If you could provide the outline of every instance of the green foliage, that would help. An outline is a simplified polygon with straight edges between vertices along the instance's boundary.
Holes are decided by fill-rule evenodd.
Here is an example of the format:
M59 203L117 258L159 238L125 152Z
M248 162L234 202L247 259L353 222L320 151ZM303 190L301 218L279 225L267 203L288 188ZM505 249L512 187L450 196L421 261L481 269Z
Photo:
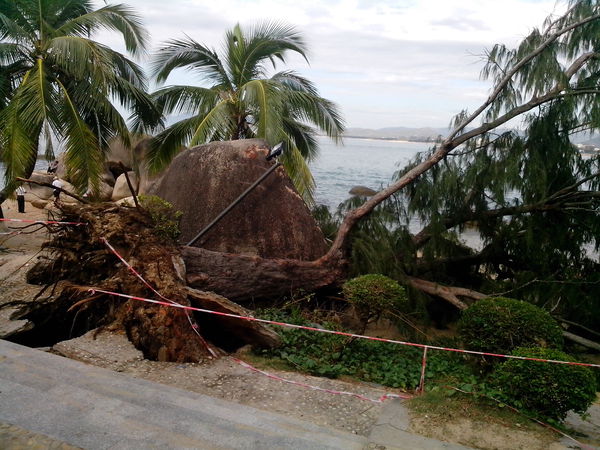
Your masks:
M352 340L346 337L310 331L282 328L277 330L282 340L282 345L274 350L262 350L263 355L278 358L287 362L290 367L315 375L334 378L343 375L396 388L413 389L419 385L421 371L422 349L366 340ZM471 379L473 376L462 355L446 352L429 352L426 376L427 383L454 377L460 379ZM256 312L262 318L315 327L321 327L303 318L300 310L292 310L291 314L276 310L265 310ZM339 327L332 323L324 323L323 328L339 330Z
M198 72L210 84L209 88L190 86L167 86L154 94L164 113L193 113L192 117L179 121L158 135L150 155L150 164L153 169L164 167L184 145L191 146L217 140L243 139L256 137L265 139L271 146L283 140L287 145L287 150L282 157L286 169L299 192L307 199L311 199L314 183L307 162L316 157L318 149L315 133L317 129L336 141L340 138L344 127L340 113L333 103L319 96L314 83L292 71L281 71L267 78L268 66L275 68L276 59L283 63L290 52L306 58L307 46L299 32L292 27L275 23L264 23L248 29L237 25L226 33L222 55L190 38L167 41L154 58L153 68L158 82L164 82L175 68L185 68Z
M584 413L596 398L596 384L592 371L586 367L521 360L510 359L497 367L492 377L493 384L502 400L517 408L527 410L543 417L560 420L564 419L568 411L573 410L579 413ZM573 358L559 350L542 348L519 348L512 353L517 356L575 362Z
M0 0L0 157L6 168L5 176L9 187L16 177L23 176L28 177L34 167L40 140L55 135L64 145L69 179L81 193L89 187L98 190L100 175L104 169L104 153L111 138L119 136L128 144L129 132L126 122L112 102L132 111L135 124L157 125L160 121L160 116L146 91L146 80L141 68L123 55L89 38L98 30L109 30L123 37L128 51L134 55L143 54L148 36L138 17L129 7L122 5L106 5L95 10L93 3L87 0L74 0L67 2L51 0Z
M393 310L405 310L407 305L407 299L405 289L394 280L384 275L376 274L367 274L348 280L343 286L344 297L358 309L362 313L367 317L379 315L384 311Z
M172 204L157 196L149 196L141 195L139 198L140 204L149 214L153 222L155 233L160 237L167 240L176 241L180 235L179 223L183 213L180 211L174 211Z
M549 313L529 303L514 299L498 297L482 299L464 311L459 323L459 333L467 348L471 350L501 353L509 353L517 347L530 346L561 348L563 343L562 334L559 326Z
M331 214L327 206L323 205L316 205L312 210L312 214L316 221L319 227L323 233L326 239L331 242L335 237L337 233L339 227L339 223L335 216Z

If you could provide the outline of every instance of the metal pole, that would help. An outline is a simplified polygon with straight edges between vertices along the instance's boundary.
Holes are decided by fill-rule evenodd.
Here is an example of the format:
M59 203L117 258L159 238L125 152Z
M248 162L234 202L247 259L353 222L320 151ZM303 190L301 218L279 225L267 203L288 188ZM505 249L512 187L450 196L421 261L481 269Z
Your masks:
M189 246L192 245L212 228L253 190L273 172L273 171L283 164L278 162L270 168L258 179L249 187L211 222L206 226L191 240L185 245Z

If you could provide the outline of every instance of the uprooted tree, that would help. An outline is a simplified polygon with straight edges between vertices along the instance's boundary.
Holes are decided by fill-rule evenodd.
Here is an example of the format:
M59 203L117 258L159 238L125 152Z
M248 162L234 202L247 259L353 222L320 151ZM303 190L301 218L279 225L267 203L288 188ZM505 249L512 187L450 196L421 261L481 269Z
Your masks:
M541 30L534 30L517 48L512 50L500 45L488 52L484 75L493 79L494 85L488 99L473 113L463 112L455 119L452 131L429 153L402 172L396 181L345 215L329 250L320 258L309 261L268 257L190 247L164 249L143 230L135 226L133 212L125 216L118 207L111 213L121 221L119 227L108 226L109 213L87 207L79 211L64 210L66 218L91 224L91 234L84 240L72 238L72 232L66 231L62 243L60 234L55 237L55 245L66 256L62 268L75 266L76 257L86 255L79 270L87 276L78 279L76 275L61 276L60 297L72 296L71 304L86 305L87 318L93 318L93 308L101 308L102 317L120 318L133 342L154 359L195 360L208 352L193 330L218 342L219 325L198 315L188 319L200 321L197 327L190 326L187 316L179 311L129 301L125 303L97 293L91 297L85 288L93 281L106 289L146 296L150 295L148 289L125 273L126 268L113 266L117 261L103 245L100 238L109 236L111 241L138 270L167 297L182 304L191 303L199 304L197 299L222 296L241 303L256 299L286 295L294 288L308 291L339 284L348 274L353 239L365 218L383 203L392 202L404 188L418 189L418 182L437 186L442 163L456 166L454 183L458 186L462 168L468 170L471 165L489 170L492 178L519 148L526 154L543 152L543 147L528 139L496 132L515 118L531 117L526 137L545 136L534 129L541 122L553 130L564 146L570 130L596 130L600 125L599 77L600 73L600 6L594 1L570 2L568 11L560 17L549 19ZM413 256L420 247L428 251L439 243L439 231L461 227L475 219L481 228L503 225L502 219L521 213L546 212L561 208L582 208L593 212L598 210L598 189L588 188L596 179L597 169L565 177L563 184L553 184L541 195L524 196L507 205L500 196L488 197L499 192L477 185L475 172L451 211L424 214L423 218L430 221L421 232L409 237ZM477 299L486 296L468 287L442 286L426 278L434 272L423 270L403 274L412 287L448 300L461 309L466 306L466 299ZM172 261L180 253L186 263L186 280L181 279ZM530 175L524 166L516 173L522 177ZM115 301L112 314L107 317L105 309ZM236 347L232 342L222 341L221 348ZM237 344L249 336L241 331ZM477 259L478 255L464 254L463 258ZM252 333L263 334L269 330L255 329ZM489 222L480 222L481 216L489 218ZM126 234L113 234L112 228ZM548 145L559 145L550 139ZM530 228L540 226L532 222Z
M513 177L536 179L535 165L544 160L544 153L549 146L562 147L562 158L574 157L567 135L574 131L595 131L600 125L600 55L598 51L600 31L600 5L594 1L573 1L563 16L548 19L542 30L535 29L513 50L499 44L487 53L483 76L494 80L494 85L487 100L472 113L464 111L455 118L452 131L429 153L403 171L396 181L344 216L330 248L324 256L311 262L254 258L232 254L224 254L200 248L183 248L183 254L188 266L188 277L191 284L203 289L212 290L243 300L267 294L274 296L288 293L290 285L312 289L329 284L345 273L351 249L350 241L358 223L404 188L418 185L417 181L426 180L420 189L435 188L438 184L446 188L451 181L457 186L462 186L463 174L458 170L446 172L455 178L442 184L436 176L443 170L441 164L488 170L488 180L500 175L505 164L530 164L534 168L523 166L513 172ZM422 217L432 222L411 238L413 247L418 249L432 239L435 230L460 227L481 216L499 219L521 213L558 210L563 207L582 210L591 218L598 209L597 160L586 165L579 162L567 167L576 171L557 183L548 183L547 188L514 200L508 206L500 194L490 198L485 186L478 186L476 180L480 175L476 170L470 171L471 182L456 190L456 204L450 215L445 215L448 206L438 199L432 204L440 208L435 215L432 211ZM462 288L442 286L424 279L408 279L413 286L434 295L439 295L461 309L467 306L459 297L482 298L483 294ZM513 133L497 132L499 128L509 125L520 118L530 122L524 139ZM239 278L246 281L242 292L235 292L229 281L232 273L239 274ZM564 162L558 158L544 162L559 172ZM506 177L499 176L497 186L506 182Z

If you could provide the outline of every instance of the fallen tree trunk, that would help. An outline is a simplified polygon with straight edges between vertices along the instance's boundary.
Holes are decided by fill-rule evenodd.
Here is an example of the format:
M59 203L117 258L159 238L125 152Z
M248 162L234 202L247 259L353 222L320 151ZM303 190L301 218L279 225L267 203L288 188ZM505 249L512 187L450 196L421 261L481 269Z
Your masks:
M600 351L600 343L598 343L582 337L566 331L563 331L563 337L566 339L576 343L580 345L593 350Z
M222 253L194 247L182 247L182 256L186 264L188 285L204 291L212 291L237 302L243 302L258 298L275 298L290 294L299 289L309 292L328 286L338 285L345 279L346 269L344 261L340 258L323 257L315 261L304 261L289 259L271 259L239 254Z

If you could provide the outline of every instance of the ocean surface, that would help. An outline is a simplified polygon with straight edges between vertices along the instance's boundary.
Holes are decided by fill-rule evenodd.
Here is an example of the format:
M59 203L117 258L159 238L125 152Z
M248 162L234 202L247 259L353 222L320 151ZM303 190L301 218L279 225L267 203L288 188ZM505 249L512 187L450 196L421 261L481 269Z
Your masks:
M349 138L345 138L342 145L337 145L327 138L318 136L320 147L320 154L317 160L311 163L310 167L316 182L316 199L317 203L326 205L331 209L335 210L339 204L350 196L349 191L353 186L362 185L376 190L390 183L392 176L399 166L404 166L409 159L419 152L427 150L431 144L394 141ZM38 160L35 170L46 171L48 163L43 160ZM4 187L4 167L0 162L0 185Z
M315 179L316 185L315 199L318 204L324 204L334 211L342 201L350 197L349 191L353 187L359 185L378 190L390 183L393 175L398 169L404 167L409 160L418 153L428 150L431 144L414 142L348 138L344 139L343 145L337 145L325 137L319 137L320 153L318 159L309 165Z

